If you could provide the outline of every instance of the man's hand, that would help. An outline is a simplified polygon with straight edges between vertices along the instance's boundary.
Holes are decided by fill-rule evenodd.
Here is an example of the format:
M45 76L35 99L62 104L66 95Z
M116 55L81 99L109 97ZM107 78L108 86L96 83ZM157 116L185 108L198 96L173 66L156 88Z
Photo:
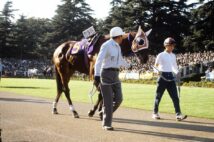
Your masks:
M94 79L94 85L98 88L99 88L100 82L100 76L95 76Z

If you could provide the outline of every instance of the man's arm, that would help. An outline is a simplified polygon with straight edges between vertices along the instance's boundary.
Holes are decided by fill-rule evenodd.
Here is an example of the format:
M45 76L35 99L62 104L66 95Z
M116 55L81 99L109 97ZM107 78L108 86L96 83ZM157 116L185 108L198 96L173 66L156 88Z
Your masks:
M101 47L100 51L96 60L95 67L95 76L100 76L101 68L102 63L106 55L107 51L107 47L105 46L101 46Z
M160 54L156 57L154 66L153 71L153 72L159 74L158 65L159 67L160 58Z

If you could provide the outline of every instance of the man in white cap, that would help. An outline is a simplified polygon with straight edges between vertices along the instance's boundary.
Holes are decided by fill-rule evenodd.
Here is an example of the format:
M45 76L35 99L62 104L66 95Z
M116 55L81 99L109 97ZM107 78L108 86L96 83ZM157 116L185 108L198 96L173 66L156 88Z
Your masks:
M173 38L169 37L165 39L164 43L165 51L162 52L158 54L158 55L155 62L155 67L158 68L159 74L160 75L157 82L156 96L155 98L154 109L152 117L154 119L160 119L160 117L158 113L158 107L162 97L165 90L166 88L173 102L176 114L176 120L179 121L180 121L187 118L187 116L186 115L182 115L181 112L180 108L179 99L176 86L175 78L173 74L179 75L179 72L176 60L176 56L172 52L176 44L175 40Z
M113 130L112 123L112 116L114 111L119 107L122 102L122 96L121 83L119 79L119 68L122 66L127 67L129 66L125 61L122 56L120 45L118 45L122 43L124 33L122 29L119 27L115 27L110 30L110 39L104 43L102 45L95 64L95 83L97 86L100 82L100 87L103 98L103 120L102 125L104 130Z

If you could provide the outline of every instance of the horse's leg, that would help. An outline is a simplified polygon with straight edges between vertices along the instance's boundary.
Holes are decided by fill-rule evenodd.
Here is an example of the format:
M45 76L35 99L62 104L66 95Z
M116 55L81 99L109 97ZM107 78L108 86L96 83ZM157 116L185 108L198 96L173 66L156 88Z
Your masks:
M64 92L68 102L70 111L72 111L74 116L74 118L79 118L79 116L74 107L70 98L70 90L68 86L68 82L70 81L65 81L67 82L64 82L65 91Z
M103 118L103 110L102 112L103 104L103 98L101 93L100 96L100 101L98 110L101 121Z
M102 96L100 92L99 92L97 101L96 102L93 108L94 109L92 109L88 112L88 116L90 117L94 117L92 116L96 113L95 112L97 109L99 105L101 100L102 100Z
M64 92L68 102L70 111L72 111L74 116L74 118L79 118L79 116L74 107L71 100L70 95L70 90L68 86L69 80L70 82L70 77L73 73L74 72L70 69L69 68L69 64L64 64L64 68L63 69L61 65L60 72L61 70L60 74L62 82L64 89L63 87L63 92Z
M93 80L94 65L96 60L95 60L93 56L92 56L90 60L91 60L89 63L89 80ZM100 102L100 97L101 95L99 91L98 98L95 105L94 105L93 109L92 109L88 112L88 116L91 117L93 117L94 114L97 109Z
M103 103L103 99L101 94L100 97L101 95L99 106L98 110L99 112L102 111Z
M53 106L52 113L54 114L58 114L57 108L57 104L61 95L63 91L63 85L61 80L60 75L57 69L58 68L55 68L56 72L56 76L57 90L57 95L54 102L53 101Z

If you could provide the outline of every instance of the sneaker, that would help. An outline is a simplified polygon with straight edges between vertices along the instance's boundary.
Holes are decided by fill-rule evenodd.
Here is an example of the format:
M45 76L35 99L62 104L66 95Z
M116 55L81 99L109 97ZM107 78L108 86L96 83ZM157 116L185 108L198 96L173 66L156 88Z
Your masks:
M152 118L155 119L160 119L160 117L158 113L153 113Z
M176 118L177 121L181 121L187 118L187 115L185 115L179 114L181 115L177 115Z
M113 127L109 126L103 126L103 129L109 131L113 131L115 129Z

